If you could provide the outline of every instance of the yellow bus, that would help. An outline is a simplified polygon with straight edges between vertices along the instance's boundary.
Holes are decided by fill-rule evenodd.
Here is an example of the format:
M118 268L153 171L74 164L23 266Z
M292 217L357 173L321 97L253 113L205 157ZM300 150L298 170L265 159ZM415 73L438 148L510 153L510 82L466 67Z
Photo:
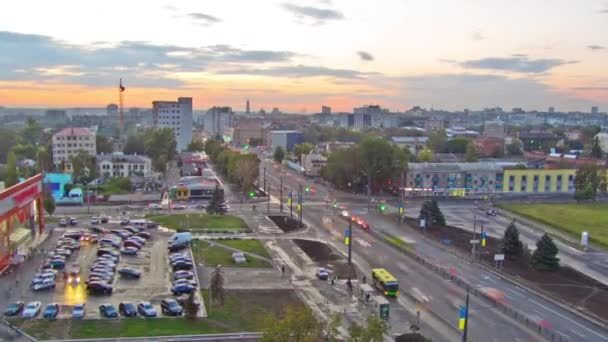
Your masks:
M397 279L385 269L381 268L372 269L372 279L373 285L377 288L386 296L390 296L394 297L398 295L399 285Z

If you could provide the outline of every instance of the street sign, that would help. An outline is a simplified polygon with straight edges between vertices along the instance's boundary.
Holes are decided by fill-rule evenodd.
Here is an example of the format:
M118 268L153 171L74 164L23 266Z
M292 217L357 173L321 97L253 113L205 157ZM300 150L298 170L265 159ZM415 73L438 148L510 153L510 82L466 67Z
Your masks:
M420 219L420 228L425 228L426 224L426 220L424 219Z
M477 239L473 239L469 241L471 242L469 243L474 244L479 244L480 241Z
M504 261L505 257L505 255L503 254L495 254L494 256L494 260L497 261Z

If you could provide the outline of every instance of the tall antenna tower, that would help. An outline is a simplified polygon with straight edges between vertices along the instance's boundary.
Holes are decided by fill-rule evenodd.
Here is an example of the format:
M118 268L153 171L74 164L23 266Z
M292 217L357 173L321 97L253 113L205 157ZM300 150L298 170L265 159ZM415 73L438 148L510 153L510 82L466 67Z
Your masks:
M121 138L123 137L124 131L124 121L123 102L123 94L125 90L125 88L122 83L122 78L120 78L119 85L119 133Z

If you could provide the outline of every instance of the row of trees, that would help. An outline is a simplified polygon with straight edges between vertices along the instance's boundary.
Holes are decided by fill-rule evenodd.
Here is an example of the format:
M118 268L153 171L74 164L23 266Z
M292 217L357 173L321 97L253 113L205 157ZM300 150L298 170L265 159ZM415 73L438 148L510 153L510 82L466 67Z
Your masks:
M137 154L146 155L152 159L152 165L154 169L160 172L164 172L169 162L175 157L177 144L171 128L161 128L159 129L150 129L139 131L132 135L128 136L123 152L126 154Z
M221 142L217 140L208 140L205 144L204 149L207 154L216 167L216 170L226 177L228 181L237 185L241 191L246 192L254 188L255 181L259 178L259 158L254 154L244 154L234 151L227 147Z
M407 149L403 149L391 144L386 139L375 137L369 137L354 146L347 149L335 151L329 155L326 166L322 170L322 177L341 188L346 188L356 184L361 185L366 184L368 179L371 178L373 184L382 184L386 181L398 175L406 169L409 157L409 153Z
M536 248L530 259L530 265L535 269L541 271L555 271L559 269L560 265L560 260L557 256L559 251L553 240L546 232L536 243ZM508 259L518 259L525 255L527 251L519 237L519 231L514 222L511 222L505 231L502 241L502 251Z

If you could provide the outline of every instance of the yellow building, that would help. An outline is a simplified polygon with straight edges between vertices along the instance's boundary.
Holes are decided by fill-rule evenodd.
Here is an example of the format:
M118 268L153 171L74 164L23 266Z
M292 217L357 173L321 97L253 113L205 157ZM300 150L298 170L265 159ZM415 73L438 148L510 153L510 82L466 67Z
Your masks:
M540 169L527 169L523 170L508 169L504 170L503 193L563 193L574 192L574 180L576 169L560 169L556 170Z

